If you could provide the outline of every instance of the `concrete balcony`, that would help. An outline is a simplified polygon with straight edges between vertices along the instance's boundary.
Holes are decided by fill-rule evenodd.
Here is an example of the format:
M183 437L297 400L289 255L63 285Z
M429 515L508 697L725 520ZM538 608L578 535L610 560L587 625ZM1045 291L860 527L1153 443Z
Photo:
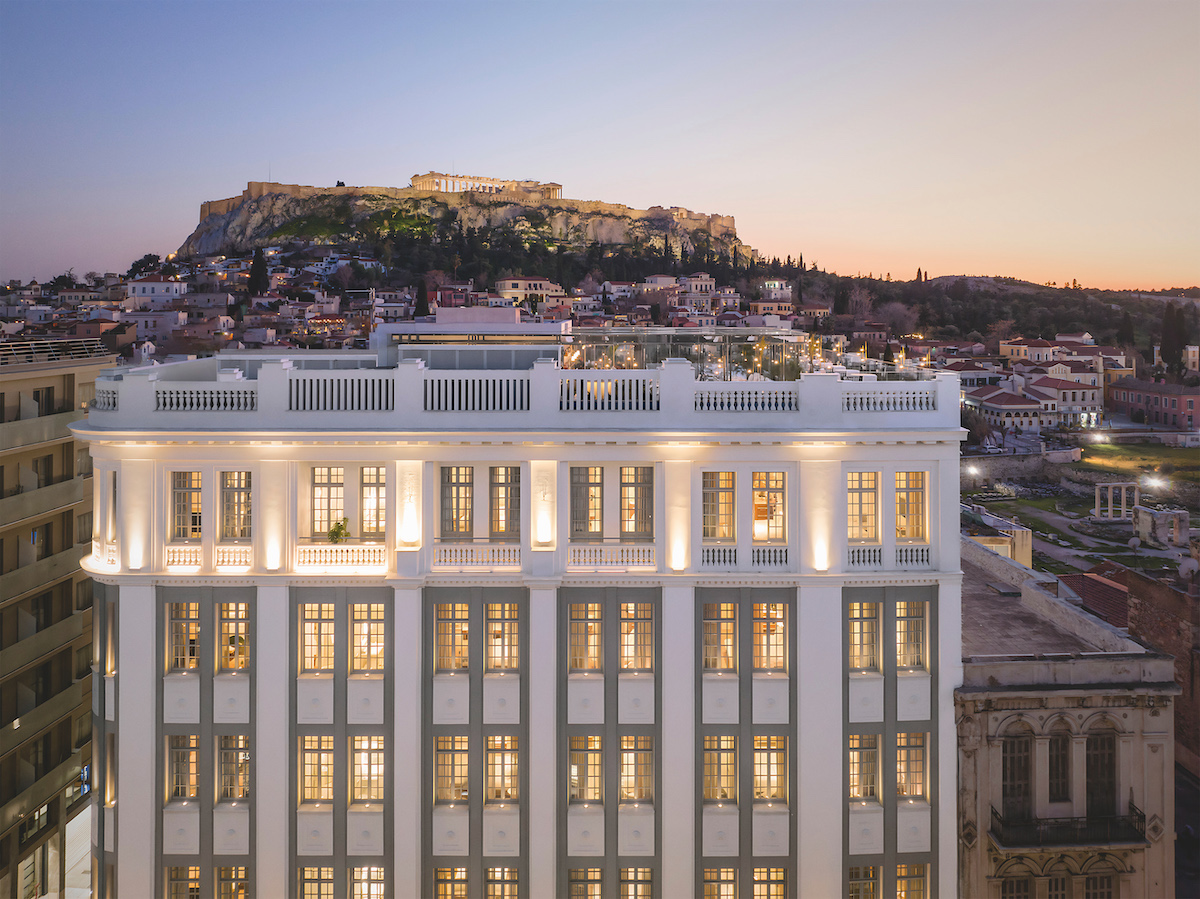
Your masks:
M89 708L89 702L84 690L86 679L74 682L59 693L35 706L31 710L17 718L6 727L0 730L0 755L7 754L27 740L35 737L54 724L80 707Z
M1149 845L1145 835L1145 815L1130 802L1130 815L1063 818L1046 818L1017 821L1006 820L993 808L991 812L991 837L1001 849L1022 849L1052 847L1091 847L1142 846Z
M84 419L85 414L81 409L56 414L8 422L0 424L0 453L41 444L73 439L68 427L73 423Z
M92 479L80 477L66 480L34 490L27 491L0 499L0 527L9 527L29 518L57 513L80 503L91 499L92 487Z
M87 544L79 544L66 550L4 574L0 576L0 595L8 599L18 598L43 586L68 575L79 569L81 559L91 551Z
M82 634L86 625L90 620L90 610L70 615L62 620L15 643L0 654L0 678L6 677L56 649L69 643Z
M18 787L18 792L14 799L0 809L0 831L5 831L14 826L21 817L32 812L51 799L66 787L68 779L81 768L85 758L90 758L90 745L82 750L78 750L57 766L23 790Z
M639 543L614 539L601 541L570 543L567 550L567 570L602 570L657 569L655 544L648 542Z
M522 565L522 548L520 544L493 542L487 539L476 542L438 542L433 546L432 567L439 569L520 569Z
M388 549L383 543L365 543L345 542L336 544L302 544L296 547L295 565L298 572L310 572L314 570L329 570L350 573L359 569L385 569L388 563Z

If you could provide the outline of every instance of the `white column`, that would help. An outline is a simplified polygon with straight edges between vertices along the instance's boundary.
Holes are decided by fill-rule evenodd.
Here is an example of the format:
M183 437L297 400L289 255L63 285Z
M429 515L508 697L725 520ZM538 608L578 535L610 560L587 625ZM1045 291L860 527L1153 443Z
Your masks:
M944 894L951 895L957 879L958 836L957 831L957 769L958 751L955 721L954 689L963 683L963 670L961 644L962 622L962 575L950 575L940 577L938 587L938 643L937 735L939 755L939 801L932 811L937 817L939 838L938 845L939 883L943 885ZM948 527L941 538L941 569L959 569L959 542ZM943 484L943 515L956 498L947 494L948 485ZM943 471L952 467L945 464Z
M662 896L690 896L694 893L695 818L695 693L694 689L696 640L693 589L689 586L667 586L662 590L662 657L656 671L662 679L662 758L670 762L663 765L661 799L656 810L662 821Z
M160 893L154 850L156 821L162 814L162 791L154 775L159 748L155 739L158 704L156 698L156 655L152 648L157 645L154 586L121 586L119 591L117 694L118 730L116 814L117 826L117 895L122 896L153 896Z
M283 811L289 808L288 758L298 750L289 744L290 722L290 683L292 672L289 663L289 592L287 586L260 586L257 592L256 615L255 709L256 731L252 748L256 760L253 799L256 811L256 850L255 869L256 889L260 895L287 895L293 884L289 864L289 835Z
M394 720L393 741L394 888L398 896L417 896L421 889L421 842L422 782L411 774L422 757L422 716L421 711L423 650L420 588L396 588L394 592L393 617Z
M529 847L523 847L530 861L530 896L534 899L554 899L556 894L557 816L558 782L556 768L558 738L556 645L557 641L557 591L553 588L531 588L529 611L529 744L526 753L529 774Z

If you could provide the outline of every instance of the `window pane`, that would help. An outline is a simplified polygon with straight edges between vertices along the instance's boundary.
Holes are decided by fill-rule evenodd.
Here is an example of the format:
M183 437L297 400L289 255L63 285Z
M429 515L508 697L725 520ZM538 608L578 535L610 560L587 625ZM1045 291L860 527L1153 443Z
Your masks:
M736 802L737 794L736 785L736 738L732 736L705 736L703 740L703 798L707 801L729 801Z
M170 647L171 670L186 670L196 668L198 664L199 614L199 603L170 603L169 607Z
M333 603L302 603L300 609L302 641L301 651L301 668L305 671L325 671L332 670L334 665L335 613Z
M603 467L570 467L570 535L572 539L600 538L603 534Z
M578 736L569 738L568 779L569 800L573 801L590 802L602 802L602 741L600 736Z
M519 772L518 739L514 736L488 736L487 741L487 755L486 759L487 783L485 801L490 802L516 801L519 797Z
M902 733L897 735L897 796L913 798L923 798L925 794L925 733Z
M332 736L305 736L301 738L302 756L301 785L301 801L330 801L333 797L333 777L334 765Z
M494 540L514 541L520 539L520 467L491 467L490 472L490 497L491 505L490 536Z
M171 799L195 799L198 794L198 735L172 735L167 737L168 765L168 794Z
M385 899L385 869L381 866L352 867L351 878L351 899Z
M245 735L223 735L218 738L218 770L220 781L220 798L232 800L248 798L249 792L250 758L249 737Z
M878 870L875 866L855 866L849 868L849 899L879 899Z
M925 666L925 628L926 602L901 602L896 604L896 626L897 666L903 668L920 668Z
M783 542L786 538L785 523L786 519L785 508L784 474L780 472L754 472L752 477L753 527L753 539L757 542Z
M737 603L705 603L703 607L703 667L707 670L736 670L736 625Z
M754 736L753 741L753 754L754 798L761 800L786 801L788 797L788 785L787 738L783 736Z
M753 635L754 669L759 670L787 670L786 605L781 603L757 603L752 606L753 618Z
M641 540L653 538L653 466L631 466L620 468L621 487L620 500L621 519L620 528L622 537Z
M467 801L469 794L469 775L468 736L450 736L436 738L435 763L435 802L450 802Z
M251 540L251 473L245 471L221 472L221 540Z
M926 889L925 864L897 865L896 899L926 899L927 895Z
M734 472L703 472L702 477L702 538L711 541L730 541L735 539L734 524Z
M619 761L620 782L619 787L619 797L621 801L653 801L653 736L620 736L621 751Z
M848 612L849 620L849 667L853 670L878 670L878 625L879 603L850 603Z
M649 603L620 603L620 665L622 669L653 670L653 644L654 638L653 605Z
M361 468L360 487L360 530L363 537L378 537L383 535L385 530L386 487L386 469L380 465Z
M358 671L372 671L384 669L385 639L385 605L381 603L356 603L351 606L352 623L353 627L351 644L351 669Z
M220 649L218 663L220 670L235 670L247 668L249 662L248 619L248 603L218 603Z
M878 474L874 472L848 472L847 477L847 501L848 539L857 541L878 542L877 478Z
M850 734L849 739L849 797L853 799L873 799L877 797L878 753L878 736L871 734Z
M573 603L570 605L569 664L570 670L600 670L602 666L602 620L601 605L597 603Z
M312 536L321 537L326 535L335 523L340 522L344 516L344 467L317 466L312 469Z
M468 605L464 603L438 603L436 609L437 670L465 669L468 665Z
M923 543L926 539L925 510L926 476L925 472L898 472L895 476L896 500L896 539Z
M202 534L201 505L201 476L199 472L172 472L172 540L200 539Z
M486 666L490 670L500 670L517 669L519 665L519 605L515 603L487 603L487 614Z
M473 469L468 466L442 466L441 471L441 534L443 538L470 538L473 534L472 504L473 482Z
M351 801L379 801L383 799L385 787L385 740L383 736L355 736L352 742L352 768L353 774L351 794Z

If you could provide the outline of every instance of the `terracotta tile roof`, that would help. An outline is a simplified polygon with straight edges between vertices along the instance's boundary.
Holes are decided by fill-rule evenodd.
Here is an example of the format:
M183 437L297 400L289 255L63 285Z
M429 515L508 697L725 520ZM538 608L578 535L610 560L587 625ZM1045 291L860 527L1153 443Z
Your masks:
M1080 597L1084 607L1115 627L1128 627L1128 591L1126 587L1095 572L1083 572L1061 575L1060 580Z
M1076 382L1052 377L1043 377L1033 382L1034 386L1041 388L1053 390L1077 390L1081 388L1093 388L1097 385L1082 385Z

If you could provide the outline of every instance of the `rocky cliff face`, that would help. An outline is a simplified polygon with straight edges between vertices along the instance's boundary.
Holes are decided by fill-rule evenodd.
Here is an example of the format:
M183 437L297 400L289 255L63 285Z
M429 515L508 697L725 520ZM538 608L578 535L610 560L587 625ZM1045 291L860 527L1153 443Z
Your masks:
M410 188L354 187L327 188L253 182L240 197L202 203L200 224L177 250L183 256L238 252L295 239L329 243L364 238L396 227L396 222L440 221L453 210L464 228L511 228L529 243L542 239L581 249L592 243L662 249L664 242L690 253L706 243L716 252L748 260L757 254L738 240L733 217L698 213L677 207L640 210L618 204L567 199L529 200L517 194L454 193L434 192Z

